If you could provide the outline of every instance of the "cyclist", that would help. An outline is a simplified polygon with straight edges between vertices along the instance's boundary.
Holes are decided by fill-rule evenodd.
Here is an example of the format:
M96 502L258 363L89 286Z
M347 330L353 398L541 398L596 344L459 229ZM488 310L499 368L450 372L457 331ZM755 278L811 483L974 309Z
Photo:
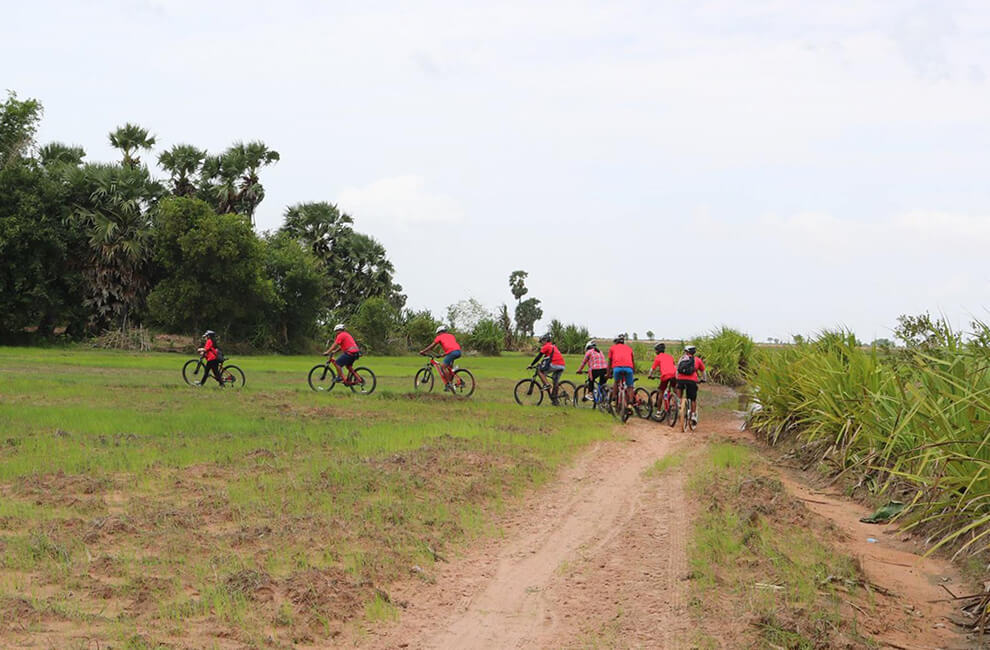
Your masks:
M438 345L440 346L444 355L441 367L441 378L445 385L445 390L451 390L449 383L453 375L453 365L456 359L460 358L462 354L461 348L453 334L449 333L447 327L442 324L435 329L436 336L432 343L418 353L424 355Z
M360 357L360 349L352 335L346 330L346 326L342 323L338 323L334 328L335 337L332 344L328 341L328 349L324 351L323 356L330 356L339 349L341 353L336 360L338 380L347 383L343 376L342 372L343 368L347 368L350 372L354 362Z
M594 382L598 382L599 387L603 389L608 377L607 369L608 363L603 353L598 350L597 343L593 340L589 340L586 345L586 352L581 364L576 373L580 375L585 366L588 365L588 376L587 383L588 391L585 395L584 400L594 400Z
M675 378L676 374L676 366L673 357L669 354L665 352L665 343L660 342L653 347L657 353L654 360L648 375L650 379L654 378L656 372L659 371L659 377L658 400L662 400L665 391Z
M218 356L219 352L215 339L217 334L212 330L208 330L201 336L204 340L204 345L197 350L202 357L206 360L204 375L202 380L197 383L201 386L204 385L207 379L212 375L219 385L223 388L223 382L221 378L219 369L220 361Z
M625 344L625 335L618 335L613 339L613 343L608 352L608 369L617 385L621 376L625 378L627 398L627 404L631 406L635 400L634 377L633 373L634 363L634 354L632 348ZM614 390L613 386L613 397L615 397Z
M679 400L683 398L686 389L688 399L692 400L690 417L693 423L697 425L698 387L699 377L697 372L705 370L705 365L702 359L696 356L696 346L689 345L684 348L684 354L677 363L676 372L677 392Z
M565 360L559 349L552 341L552 336L548 333L541 336L539 340L542 345L529 367L533 367L544 357L537 369L537 373L545 386L550 383L547 378L547 373L552 373L552 379L551 400L552 404L557 405L557 396L559 380L565 368Z

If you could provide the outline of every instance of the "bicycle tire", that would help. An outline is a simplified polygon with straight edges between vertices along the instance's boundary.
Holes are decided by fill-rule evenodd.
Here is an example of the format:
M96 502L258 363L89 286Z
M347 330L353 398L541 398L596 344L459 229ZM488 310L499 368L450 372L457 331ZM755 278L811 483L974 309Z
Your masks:
M191 359L184 364L182 370L182 376L187 385L199 385L199 380L195 378L200 374L200 369L201 367L205 368L198 359Z
M671 395L669 408L667 416L669 426L673 428L676 425L679 413L680 401L675 392Z
M596 406L602 412L606 414L610 414L609 388L607 386L603 386L598 389L597 401Z
M236 365L224 365L220 372L224 387L237 388L242 388L245 384L245 376L243 371Z
M475 380L473 374L467 369L462 368L454 371L451 381L454 396L463 398L470 397L473 393L475 389Z
M629 417L629 413L627 392L624 385L620 386L616 385L616 396L614 403L615 415L620 418L621 422L625 423Z
M574 406L574 397L576 390L575 386L572 381L565 380L558 382L557 391L557 406Z
M432 372L432 368L424 367L417 372L414 378L414 392L427 393L432 392L434 385L434 373Z
M313 367L309 372L307 380L311 389L317 392L328 392L332 390L336 383L335 379L336 377L334 370L327 364L320 364Z
M650 402L650 393L644 388L640 387L635 389L635 394L637 397L637 401L634 407L637 416L641 419L649 419L651 415L652 409Z
M538 383L532 379L521 379L514 387L513 393L516 403L522 406L537 406L541 404L543 400L543 391Z
M680 403L683 407L683 411L680 415L681 420L682 432L686 432L688 429L688 422L690 419L690 405L691 399L686 398Z
M687 408L688 416L688 426L693 433L697 428L697 424L695 420L690 415L691 408ZM697 406L695 400L691 400L691 404L688 406L694 408L696 413Z
M593 409L596 405L593 392L593 390L590 395L586 384L581 384L575 389L573 403L576 408L589 408Z
M663 411L662 396L657 389L650 392L650 404L651 406L650 419L656 422L664 422L666 418L666 412Z
M365 395L373 393L377 383L376 377L373 371L366 367L353 368L353 373L361 379L360 383L349 384L352 392Z

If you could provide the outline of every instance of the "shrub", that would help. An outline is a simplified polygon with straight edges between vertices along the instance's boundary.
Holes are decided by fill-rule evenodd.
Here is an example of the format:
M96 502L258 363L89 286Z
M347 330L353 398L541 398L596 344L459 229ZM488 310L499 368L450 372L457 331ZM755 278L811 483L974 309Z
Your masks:
M363 301L351 321L350 327L359 344L365 352L382 355L394 354L399 346L397 338L400 333L400 320L398 311L386 298L372 297Z
M483 354L495 356L500 354L504 340L504 334L502 329L496 321L490 318L482 318L474 327L467 339L466 343L468 347Z
M697 347L699 355L703 357L710 380L718 383L735 386L744 383L748 369L752 366L756 347L750 336L723 325L706 336L697 337L691 341Z

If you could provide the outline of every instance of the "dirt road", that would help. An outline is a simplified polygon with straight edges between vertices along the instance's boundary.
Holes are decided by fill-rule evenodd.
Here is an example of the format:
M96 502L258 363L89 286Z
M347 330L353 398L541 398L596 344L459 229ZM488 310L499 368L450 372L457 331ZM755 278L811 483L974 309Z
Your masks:
M597 444L561 473L558 479L532 495L499 522L504 535L478 544L461 556L429 568L432 580L413 578L391 588L392 600L406 603L398 623L377 630L357 641L358 646L372 648L524 648L596 647L691 648L692 617L687 610L687 545L693 511L683 489L684 474L677 470L650 477L645 470L684 442L690 447L714 437L740 437L738 419L725 412L694 435L646 422L632 421L620 428L614 440ZM922 646L893 643L890 647L959 647L959 635L939 622L941 614L927 605ZM931 575L950 571L944 563L930 566L916 555L911 562L915 580L931 580ZM931 585L913 595L909 584L899 581L896 585L902 601L891 605L899 609L930 595ZM722 647L740 647L728 637Z

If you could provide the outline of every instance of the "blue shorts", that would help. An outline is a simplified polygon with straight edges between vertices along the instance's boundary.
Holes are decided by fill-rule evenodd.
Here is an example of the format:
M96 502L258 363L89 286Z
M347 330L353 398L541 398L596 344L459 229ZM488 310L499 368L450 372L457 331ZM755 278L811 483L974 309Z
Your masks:
M336 362L338 366L343 367L349 367L359 358L357 354L355 354L344 352L337 357Z
M625 377L626 386L631 388L634 384L634 377L632 368L628 367L615 367L613 370L613 378L617 383L620 377Z
M443 364L449 367L452 367L455 360L461 357L461 350L454 350L447 354L443 359Z

